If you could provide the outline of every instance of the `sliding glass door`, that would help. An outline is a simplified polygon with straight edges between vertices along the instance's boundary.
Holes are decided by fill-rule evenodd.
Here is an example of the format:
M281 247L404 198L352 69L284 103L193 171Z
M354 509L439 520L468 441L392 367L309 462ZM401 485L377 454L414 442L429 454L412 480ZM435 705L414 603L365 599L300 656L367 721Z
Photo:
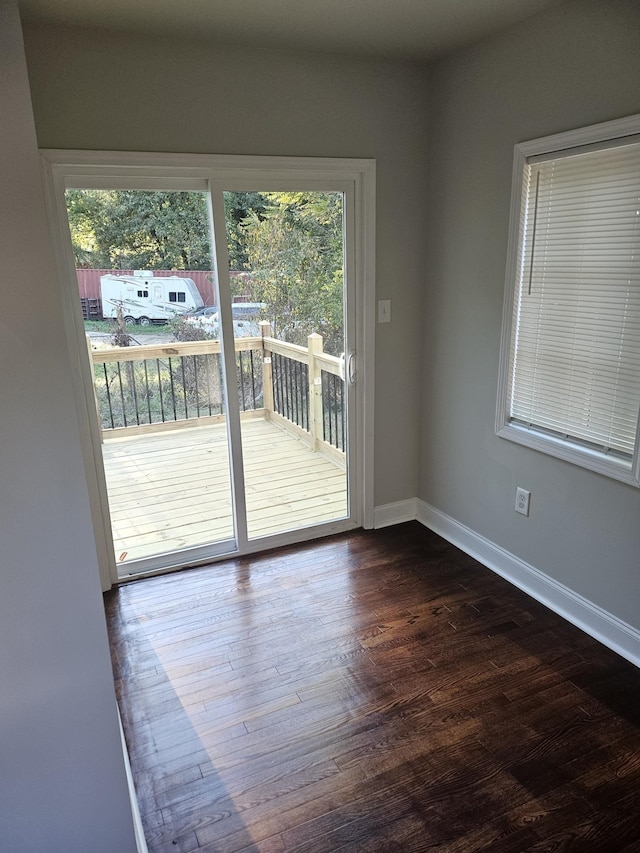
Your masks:
M361 522L362 469L356 455L362 421L356 406L356 181L338 176L321 177L260 168L251 179L241 170L216 170L213 165L184 165L185 157L151 166L143 155L130 155L133 162L94 165L88 153L80 167L57 154L48 162L52 205L61 221L61 267L76 305L70 306L79 352L83 355L84 401L89 418L101 516L119 578L159 571L353 527Z
M226 552L235 545L235 533L226 421L225 387L219 339L202 340L191 320L201 316L206 303L215 306L208 192L124 189L117 185L109 189L67 188L65 199L83 312L98 421L115 559L122 576L141 566L155 565L202 547Z
M349 350L346 314L345 193L301 188L294 191L289 187L283 191L224 191L224 210L242 212L240 241L233 216L226 215L227 281L232 300L230 330L236 355L236 386L241 407L240 432L244 468L245 508L248 539L253 540L349 517L348 418L349 395L345 382L345 355Z

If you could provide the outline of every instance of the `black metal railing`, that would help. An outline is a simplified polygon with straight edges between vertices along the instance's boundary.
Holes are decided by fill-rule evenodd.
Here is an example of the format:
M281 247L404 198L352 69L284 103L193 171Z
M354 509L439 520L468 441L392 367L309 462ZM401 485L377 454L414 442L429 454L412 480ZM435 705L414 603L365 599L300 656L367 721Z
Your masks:
M322 381L323 438L329 444L343 451L345 450L345 418L344 395L344 381L341 377L323 370L321 375Z
M220 377L220 360L218 354L209 354L149 359L138 361L116 361L98 364L94 366L96 396L100 418L103 429L113 429L174 421L222 413L222 402Z
M276 412L305 430L309 430L309 391L308 366L301 362L274 353L272 359L272 376L274 407Z
M94 383L97 406L102 430L112 430L179 422L225 414L226 408L223 392L221 354L213 345L204 349L199 343L147 348L136 357L135 349L94 352ZM344 366L334 357L266 338L243 342L236 352L237 391L240 410L244 412L262 409L265 405L263 382L270 375L274 411L303 430L344 452L346 441L344 380L341 375ZM322 411L310 412L310 363L313 369L314 383L321 383ZM265 361L264 354L272 358ZM272 347L281 350L273 353Z
M225 410L222 388L220 355L216 353L127 361L115 361L94 364L94 382L101 425L103 429L113 429L186 420L223 414ZM236 353L239 404L242 412L259 408L262 404L262 372L261 357L253 351Z
M263 408L263 360L262 351L251 349L236 352L236 371L240 411L249 411Z

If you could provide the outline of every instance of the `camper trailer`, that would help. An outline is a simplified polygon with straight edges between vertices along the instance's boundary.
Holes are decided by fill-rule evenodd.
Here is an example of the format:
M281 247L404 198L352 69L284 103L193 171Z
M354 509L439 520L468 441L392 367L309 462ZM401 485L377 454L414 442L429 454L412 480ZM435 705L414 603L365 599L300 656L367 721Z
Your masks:
M142 272L137 274L120 276L111 274L100 276L100 283L103 318L117 318L118 308L122 308L122 313L125 323L147 326L153 323L163 324L179 316L204 306L203 300L192 279L175 276L154 276L152 272Z

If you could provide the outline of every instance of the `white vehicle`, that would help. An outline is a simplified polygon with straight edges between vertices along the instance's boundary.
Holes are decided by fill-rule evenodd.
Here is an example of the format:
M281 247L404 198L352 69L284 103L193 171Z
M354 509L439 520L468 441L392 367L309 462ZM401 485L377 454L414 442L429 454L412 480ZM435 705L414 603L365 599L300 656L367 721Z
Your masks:
M153 323L165 323L172 320L177 316L193 311L203 306L203 300L193 280L177 276L155 276L150 272L131 276L125 275L121 276L110 274L101 276L100 281L103 318L116 318L118 309L121 308L125 323L129 325L137 323L142 326L147 326Z
M232 304L232 312L235 337L257 337L260 333L259 321L262 310L266 307L266 303L258 303L238 302ZM185 318L187 323L200 328L205 332L215 337L219 337L219 313L216 307L212 306L193 313Z

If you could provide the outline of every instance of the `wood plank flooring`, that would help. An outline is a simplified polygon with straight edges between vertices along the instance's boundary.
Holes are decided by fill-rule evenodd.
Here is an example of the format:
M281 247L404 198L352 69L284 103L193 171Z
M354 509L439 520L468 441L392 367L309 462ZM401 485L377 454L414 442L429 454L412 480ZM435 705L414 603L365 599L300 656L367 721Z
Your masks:
M105 597L118 697L150 853L202 851L232 853L423 851L517 853L524 851L640 851L640 671L415 522L380 531L355 533L122 586Z
M107 440L102 444L116 559L122 573L133 560L182 549L231 539L233 535L232 509L226 426L221 424ZM284 430L263 419L242 420L242 440L245 470L248 532L254 538L345 517L347 513L347 487L345 470L321 454L312 452L305 444Z

